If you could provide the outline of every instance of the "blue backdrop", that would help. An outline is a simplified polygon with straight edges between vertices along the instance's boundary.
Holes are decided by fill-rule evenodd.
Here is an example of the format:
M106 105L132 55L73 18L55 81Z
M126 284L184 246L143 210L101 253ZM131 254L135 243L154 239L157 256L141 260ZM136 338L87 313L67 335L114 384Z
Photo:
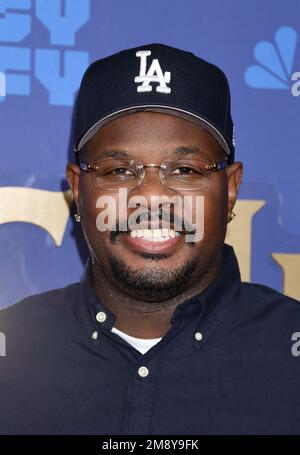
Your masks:
M267 202L252 220L251 281L264 283L282 291L282 270L271 258L272 251L300 254L299 144L300 76L300 2L296 0L283 1L265 0L153 0L149 2L138 0L0 0L0 112L1 146L0 189L0 307L4 307L27 295L67 284L80 279L87 250L79 240L73 220L69 217L59 246L48 232L35 224L14 219L13 199L7 200L7 193L1 190L13 187L38 189L60 192L66 190L65 164L71 152L70 139L73 102L83 73L90 62L123 49L154 42L159 42L191 51L197 55L220 66L228 76L232 95L232 114L235 125L236 158L244 162L244 183L240 192L240 199L262 199ZM10 220L4 217L9 212Z

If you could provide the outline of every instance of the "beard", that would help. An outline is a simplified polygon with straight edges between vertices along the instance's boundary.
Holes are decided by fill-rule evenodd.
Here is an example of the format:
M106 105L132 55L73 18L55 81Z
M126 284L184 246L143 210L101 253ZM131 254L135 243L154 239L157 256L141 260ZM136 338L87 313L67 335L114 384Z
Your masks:
M165 255L143 253L140 255L151 260L150 264L141 269L134 269L129 266L119 258L115 256L110 256L109 260L111 272L115 282L128 294L134 296L135 299L139 299L147 302L160 303L166 300L176 297L188 289L192 282L195 269L197 265L197 259L191 260L180 266L172 268L172 270L167 270L159 266L159 260L164 258Z

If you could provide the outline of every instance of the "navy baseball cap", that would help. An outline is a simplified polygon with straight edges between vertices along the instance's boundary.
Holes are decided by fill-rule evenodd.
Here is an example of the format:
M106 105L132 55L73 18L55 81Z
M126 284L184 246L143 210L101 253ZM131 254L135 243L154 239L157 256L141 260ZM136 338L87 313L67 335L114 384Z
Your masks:
M74 129L74 149L77 153L94 135L106 123L120 116L139 111L149 111L166 113L184 118L199 125L213 135L227 155L229 163L234 162L234 129L230 109L230 91L228 81L222 70L216 66L196 56L192 53L159 43L154 43L125 50L96 61L87 68L82 80L77 100L77 106Z

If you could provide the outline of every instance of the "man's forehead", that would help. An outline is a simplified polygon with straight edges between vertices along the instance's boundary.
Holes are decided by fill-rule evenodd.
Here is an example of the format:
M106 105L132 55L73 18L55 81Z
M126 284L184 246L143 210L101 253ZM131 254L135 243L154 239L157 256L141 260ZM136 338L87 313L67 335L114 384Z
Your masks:
M163 158L168 158L179 159L183 157L187 157L191 158L200 159L202 158L207 160L219 158L223 152L219 146L219 154L214 153L204 148L202 148L196 145L181 145L181 146L165 148L165 149L154 151L152 157L156 152ZM135 150L131 148L120 148L109 147L101 149L102 148L91 149L86 153L83 154L89 158L94 160L111 158L112 159L138 159L144 157L144 153L142 149Z
M157 153L158 151L162 156L175 155L198 155L201 157L209 159L212 155L220 156L221 147L214 137L207 131L199 125L194 124L188 120L179 118L165 113L143 112L136 112L115 119L103 126L83 148L84 154L89 157L95 159L99 157L112 157L119 158L123 157Z

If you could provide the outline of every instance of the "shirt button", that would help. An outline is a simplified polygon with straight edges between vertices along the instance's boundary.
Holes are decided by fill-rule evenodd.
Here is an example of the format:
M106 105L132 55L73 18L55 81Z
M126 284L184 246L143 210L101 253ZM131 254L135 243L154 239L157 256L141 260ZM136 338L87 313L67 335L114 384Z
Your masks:
M148 368L144 366L141 366L140 368L139 366L138 373L141 377L145 377L148 376L149 372Z
M95 330L92 334L92 339L97 340L98 336L98 332L96 331Z
M99 322L104 322L106 319L106 314L103 312L98 312L96 315L96 320Z
M201 332L196 332L194 335L196 340L199 341L201 341L203 338L203 336Z

